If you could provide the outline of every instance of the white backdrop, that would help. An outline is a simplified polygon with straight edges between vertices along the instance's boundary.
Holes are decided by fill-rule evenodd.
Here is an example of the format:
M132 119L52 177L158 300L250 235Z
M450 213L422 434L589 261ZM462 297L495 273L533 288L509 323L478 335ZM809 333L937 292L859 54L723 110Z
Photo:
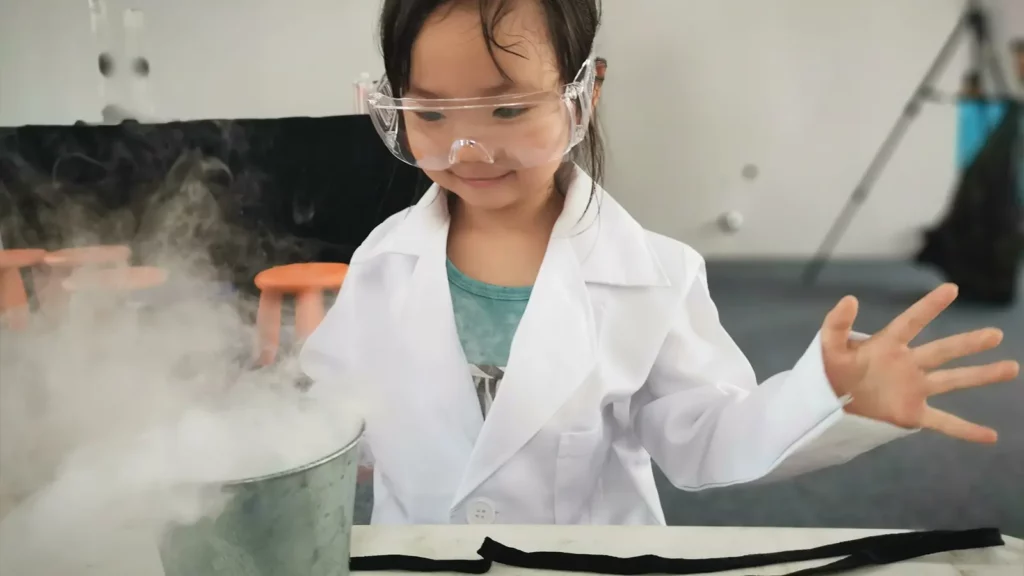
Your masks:
M597 50L611 62L601 111L609 140L608 188L645 226L688 242L712 257L800 257L813 251L958 16L961 0L605 0L605 19ZM157 117L171 119L344 114L352 110L352 82L362 71L377 76L382 70L376 45L377 0L105 0L114 25L110 41L121 67L131 60L118 27L124 8L140 8L146 25L134 40L151 64L152 74L146 84L107 82L107 98L132 105L150 104ZM98 49L90 28L88 0L0 0L0 125L99 121L104 101L96 60ZM842 256L903 256L912 250L918 229L934 220L946 201L953 178L955 113L950 107L932 106L923 113L839 249ZM1024 32L1024 0L988 0L996 9L999 40ZM714 222L727 209L743 212L746 224L737 234L724 234ZM963 58L959 58L943 81L944 88L955 90ZM758 178L745 180L740 171L748 164L758 167Z

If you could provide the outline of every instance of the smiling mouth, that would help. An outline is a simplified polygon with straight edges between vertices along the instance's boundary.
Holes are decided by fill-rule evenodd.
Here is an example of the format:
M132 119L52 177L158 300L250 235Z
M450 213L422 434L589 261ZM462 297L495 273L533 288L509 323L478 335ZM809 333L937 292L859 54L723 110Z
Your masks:
M511 171L499 175L493 176L479 176L463 175L453 172L453 175L463 180L472 181L478 181L482 182L499 180L504 178L511 174Z
M450 173L467 184L481 186L495 184L505 179L514 172L510 171L503 174L495 176L488 176L484 177L478 176L461 175L454 172Z

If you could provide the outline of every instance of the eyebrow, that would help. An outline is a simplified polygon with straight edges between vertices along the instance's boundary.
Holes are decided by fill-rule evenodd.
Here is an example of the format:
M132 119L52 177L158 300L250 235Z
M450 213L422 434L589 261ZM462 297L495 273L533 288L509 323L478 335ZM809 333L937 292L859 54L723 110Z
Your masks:
M512 92L515 86L512 82L505 80L498 84L484 89L478 92L475 97L489 97L503 95ZM446 96L412 85L411 85L404 96L409 97L416 97L428 99L438 99L453 98L450 96Z

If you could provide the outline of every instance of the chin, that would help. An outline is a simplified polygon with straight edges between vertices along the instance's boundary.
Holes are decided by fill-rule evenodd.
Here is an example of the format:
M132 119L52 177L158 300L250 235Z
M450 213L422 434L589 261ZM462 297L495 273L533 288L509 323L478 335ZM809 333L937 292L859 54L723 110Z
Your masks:
M483 191L479 190L452 189L452 191L465 205L481 210L496 211L506 209L516 204L519 200L520 196L517 192L509 190L497 190L495 189Z

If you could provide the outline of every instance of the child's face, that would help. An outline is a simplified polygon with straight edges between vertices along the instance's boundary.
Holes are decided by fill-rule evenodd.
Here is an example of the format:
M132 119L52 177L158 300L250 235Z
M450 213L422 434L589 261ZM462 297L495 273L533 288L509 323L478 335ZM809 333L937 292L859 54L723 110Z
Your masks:
M545 18L539 3L527 0L511 3L511 9L494 31L494 41L520 55L511 54L493 45L493 57L481 32L481 18L475 2L457 2L440 8L424 25L413 46L408 96L418 98L468 98L555 91L563 84L547 33ZM516 112L507 108L482 110L450 115L443 125L433 124L431 130L444 130L444 142L492 138L486 152L468 146L456 147L456 161L448 170L424 170L432 180L455 194L468 205L485 209L503 209L544 199L552 192L554 174L563 159L545 157L542 164L526 166L511 160L516 151L504 150L501 143L511 141L521 148L539 148L556 140L567 146L568 135L563 121L539 122L525 118L508 118ZM498 122L506 122L505 126L529 126L512 137L494 138L490 132ZM410 128L409 145L414 157L421 143L413 134L412 124L425 121L406 112L406 121ZM495 59L512 81L507 81L495 65ZM526 112L537 118L537 109Z

